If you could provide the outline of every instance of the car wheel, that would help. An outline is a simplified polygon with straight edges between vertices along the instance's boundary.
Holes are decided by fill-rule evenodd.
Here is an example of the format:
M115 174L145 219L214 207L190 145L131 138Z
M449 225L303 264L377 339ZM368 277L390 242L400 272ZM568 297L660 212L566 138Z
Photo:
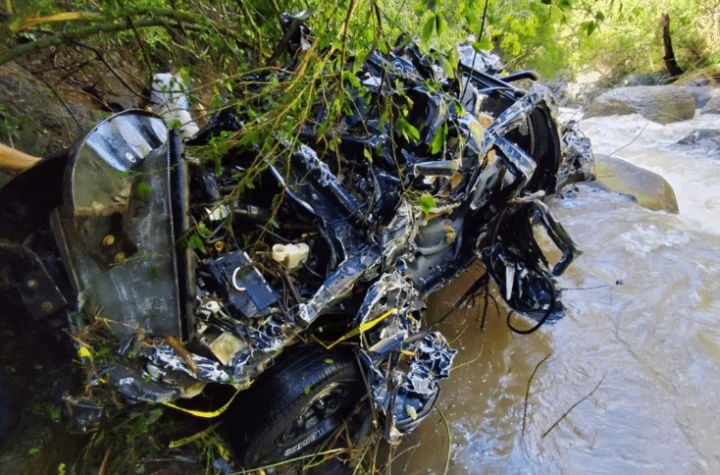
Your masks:
M226 424L234 450L243 467L250 469L298 457L315 450L346 421L357 407L365 391L361 372L352 349L327 350L317 347L304 347L299 349L288 349L279 357L274 366L265 371L252 386L233 406L229 412Z

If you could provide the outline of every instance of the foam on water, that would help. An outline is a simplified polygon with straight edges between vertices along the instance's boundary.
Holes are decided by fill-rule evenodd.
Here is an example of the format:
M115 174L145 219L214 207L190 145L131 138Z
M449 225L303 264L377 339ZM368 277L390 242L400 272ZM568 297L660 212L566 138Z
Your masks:
M594 152L614 156L659 174L669 182L675 191L680 211L680 217L690 229L699 229L720 235L720 152L712 152L702 147L680 146L675 143L698 129L720 129L720 116L713 114L700 114L698 110L694 119L664 125L649 121L638 114L604 117L596 117L580 120L580 129L591 139ZM571 109L562 109L560 114L561 120L581 118L579 112Z

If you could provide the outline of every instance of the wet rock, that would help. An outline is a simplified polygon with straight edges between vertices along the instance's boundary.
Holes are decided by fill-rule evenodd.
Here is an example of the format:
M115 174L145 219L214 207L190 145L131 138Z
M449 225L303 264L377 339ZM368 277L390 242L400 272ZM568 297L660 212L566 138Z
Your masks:
M716 89L712 95L702 109L700 113L703 114L720 114L720 90Z
M716 129L697 129L676 143L677 145L703 149L714 155L720 156L720 130Z
M708 102L712 97L716 90L716 89L710 86L686 85L685 90L692 96L695 101L696 109L702 109Z
M578 74L577 78L571 81L562 76L550 82L549 86L557 99L558 103L561 107L571 107L576 108L588 106L594 98L601 94L605 89L604 85L605 81L602 74L598 72L590 72Z
M679 210L673 187L661 176L648 170L638 167L618 158L600 154L595 154L596 178L613 191L633 196L641 206L656 211L665 211L678 214Z
M650 120L663 124L684 120L693 119L695 112L695 101L685 88L674 86L637 86L616 88L606 92L594 99L584 117L619 115L638 113Z

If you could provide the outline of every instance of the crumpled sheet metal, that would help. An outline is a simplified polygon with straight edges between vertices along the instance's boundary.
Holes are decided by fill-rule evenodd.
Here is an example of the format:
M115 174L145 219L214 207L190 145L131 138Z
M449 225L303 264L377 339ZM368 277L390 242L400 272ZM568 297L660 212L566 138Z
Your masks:
M367 378L376 411L384 415L383 436L392 443L398 442L401 437L413 430L429 415L436 402L440 392L439 380L449 377L452 362L457 351L449 348L446 340L439 332L427 333L415 333L422 338L417 341L410 343L399 338L395 339L396 347L404 352L413 354L409 361L407 370L400 369L397 365L397 360L388 359L370 349L361 351L361 360L369 369ZM403 327L396 320L387 323L386 327Z
M440 388L437 382L448 377L452 361L457 351L449 349L446 340L439 332L423 333L418 317L425 307L417 290L398 270L381 276L369 289L356 317L355 325L359 327L375 319L389 311L394 312L375 329L361 339L361 359L369 369L369 383L375 408L385 415L384 436L391 441L396 441L404 434L414 429L430 412L439 394ZM408 362L409 369L405 372L399 368L391 353L401 351L413 355Z
M268 163L264 185L282 194L284 201L264 206L256 195L254 201L230 203L218 190L232 188L232 177L243 171L243 164L225 165L220 174L206 173L197 181L205 184L205 214L196 219L209 221L221 234L226 214L233 216L233 225L244 219L253 226L260 225L247 211L253 206L259 216L290 219L292 226L311 228L311 232L281 236L284 223L271 233L281 243L302 241L310 245L312 261L292 272L258 254L250 258L235 239L233 247L223 249L223 257L202 259L197 263L196 328L200 343L225 335L236 345L223 361L196 354L161 339L136 337L123 349L142 369L120 369L114 380L120 392L132 399L165 401L185 394L184 380L248 385L299 332L314 329L321 317L356 310L350 327L357 329L387 313L388 317L360 335L356 344L376 411L384 415L383 433L392 442L416 427L429 413L439 396L439 380L448 377L456 350L451 350L442 334L421 329L425 295L453 279L480 257L512 308L548 322L561 318L563 309L553 277L566 268L578 250L544 204L522 195L554 193L554 170L549 170L552 190L525 190L543 166L555 166L555 161L542 162L528 127L557 136L549 90L538 85L525 92L496 77L502 68L497 59L460 45L460 79L452 83L437 64L411 44L384 55L372 52L358 75L373 100L398 100L402 95L414 98L407 118L421 135L413 142L381 118L377 109L360 99L335 131L340 140L335 164L318 155L316 131L308 125L288 164ZM290 50L296 58L313 41L303 17L284 17ZM214 120L192 140L201 144L222 131L242 129L244 118L230 111ZM550 269L533 236L532 226L543 226L564 255L554 269ZM588 148L571 125L563 136L567 159L585 168ZM432 154L432 141L441 130L447 135L441 151ZM417 202L420 194L431 196L435 205L426 213ZM430 92L423 83L429 78L441 85L440 91ZM322 107L316 121L324 121ZM223 268L222 260L234 263Z
M579 125L577 121L570 121L563 125L562 130L563 151L564 155L563 165L558 172L558 190L568 184L583 181L592 181L595 177L594 159L590 141L579 129Z
M396 387L390 407L395 427L400 434L408 433L418 426L424 418L428 416L436 401L440 391L438 380L449 378L451 365L458 350L449 349L446 339L438 332L428 334L414 346L415 357L411 358L409 370L403 376L400 383Z

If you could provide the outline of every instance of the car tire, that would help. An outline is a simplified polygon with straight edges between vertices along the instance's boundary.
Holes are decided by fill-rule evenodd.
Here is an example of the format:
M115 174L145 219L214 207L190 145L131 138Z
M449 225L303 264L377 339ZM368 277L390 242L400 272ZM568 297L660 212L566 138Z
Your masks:
M260 467L305 455L315 450L346 421L358 406L365 391L362 375L353 351L349 348L326 350L319 347L304 347L299 349L288 349L279 357L274 366L266 370L246 392L235 402L226 419L226 424L231 444L241 465L247 469Z

